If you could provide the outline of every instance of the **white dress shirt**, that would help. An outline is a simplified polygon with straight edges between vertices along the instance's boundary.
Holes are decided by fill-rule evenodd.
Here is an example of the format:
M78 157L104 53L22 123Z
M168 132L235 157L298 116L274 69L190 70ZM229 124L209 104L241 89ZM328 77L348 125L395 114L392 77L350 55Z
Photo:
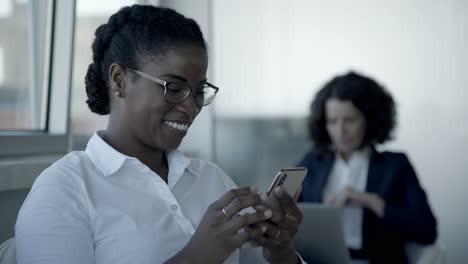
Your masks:
M347 187L350 187L359 192L365 192L366 187L370 156L370 149L367 148L362 150L354 152L348 160L348 161L343 160L340 154L336 154L335 160L329 176L328 181L324 189L323 200L325 204L331 204L332 200L336 195ZM350 248L358 250L362 248L362 230L363 208L343 208L343 215L342 222L346 245Z
M19 264L39 263L50 264L121 264L126 263L151 264L162 263L176 254L188 243L200 222L208 206L229 190L238 187L217 165L209 162L188 158L178 151L167 152L169 171L167 184L156 174L138 160L118 152L100 138L99 132L91 138L85 151L71 152L44 171L36 180L20 211L16 225L17 260ZM224 263L239 263L239 250L236 250ZM261 248L241 250L255 251L261 257Z

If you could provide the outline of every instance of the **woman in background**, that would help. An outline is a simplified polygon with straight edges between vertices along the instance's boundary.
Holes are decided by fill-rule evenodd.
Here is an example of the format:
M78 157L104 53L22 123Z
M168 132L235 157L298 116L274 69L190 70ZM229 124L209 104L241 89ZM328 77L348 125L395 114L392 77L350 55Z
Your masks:
M386 152L378 152L375 147L389 140L396 123L395 103L390 94L378 82L359 74L351 72L338 76L329 81L317 94L311 105L311 111L309 119L309 133L314 147L297 166L308 167L308 174L303 183L303 190L298 201L307 202L318 202L343 208L343 227L346 243L353 259L366 259L374 263L407 263L404 247L405 241L413 241L423 244L433 243L437 237L436 220L430 208L424 191L419 184L415 171L404 153Z

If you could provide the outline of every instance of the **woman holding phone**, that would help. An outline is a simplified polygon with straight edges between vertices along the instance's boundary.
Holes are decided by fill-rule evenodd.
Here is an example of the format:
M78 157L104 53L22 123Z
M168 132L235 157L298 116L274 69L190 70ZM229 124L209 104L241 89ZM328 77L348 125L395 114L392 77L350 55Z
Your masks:
M245 242L253 242L263 247L263 257L271 263L297 263L301 260L290 243L301 220L301 215L291 197L280 188L269 198L259 195L253 187L238 188L234 183L218 166L209 162L188 158L177 149L199 112L213 100L219 88L207 81L208 56L204 38L196 22L170 9L139 5L123 8L110 17L109 21L97 28L92 46L93 58L85 78L89 109L95 113L109 116L107 130L95 132L84 151L71 152L44 171L36 180L20 211L16 226L17 258L18 264L37 263L58 264L129 263L239 263L239 249ZM282 210L271 210L265 205L275 200ZM239 215L243 209L259 206L263 209Z

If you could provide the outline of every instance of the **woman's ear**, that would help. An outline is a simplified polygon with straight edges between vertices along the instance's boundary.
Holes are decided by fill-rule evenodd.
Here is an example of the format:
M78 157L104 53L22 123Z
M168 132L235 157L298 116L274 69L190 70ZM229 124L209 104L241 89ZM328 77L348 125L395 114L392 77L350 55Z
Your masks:
M125 96L126 82L125 75L126 73L125 68L116 63L112 63L109 68L109 79L110 93L115 96L121 98Z

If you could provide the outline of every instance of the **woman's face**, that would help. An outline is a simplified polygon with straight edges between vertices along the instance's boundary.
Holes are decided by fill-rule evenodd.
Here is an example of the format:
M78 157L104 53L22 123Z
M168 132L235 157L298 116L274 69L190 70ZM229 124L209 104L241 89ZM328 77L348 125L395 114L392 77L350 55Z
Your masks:
M344 101L333 98L327 100L325 105L326 123L326 128L332 143L340 153L347 155L351 154L353 151L358 150L361 146L365 135L366 127L366 121L364 116L361 111L358 110L351 101L345 100Z
M190 126L201 109L195 103L193 95L194 91L206 82L206 74L208 63L206 49L194 46L177 46L166 51L162 54L158 54L151 56L143 56L141 66L138 70L168 82L183 82L192 87L192 92L186 100L178 104L167 103L164 98L164 86L137 75L130 70L126 71L128 86L125 90L125 103L123 113L123 117L132 137L141 143L155 150L166 150L175 149L180 145Z

